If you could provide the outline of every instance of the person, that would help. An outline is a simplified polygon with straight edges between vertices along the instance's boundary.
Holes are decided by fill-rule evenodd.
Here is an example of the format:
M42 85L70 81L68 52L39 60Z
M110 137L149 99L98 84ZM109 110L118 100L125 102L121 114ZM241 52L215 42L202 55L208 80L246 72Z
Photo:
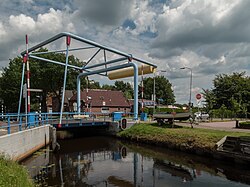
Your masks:
M190 115L189 118L190 123L191 127L192 128L193 128L193 124L195 120L194 121L194 117Z

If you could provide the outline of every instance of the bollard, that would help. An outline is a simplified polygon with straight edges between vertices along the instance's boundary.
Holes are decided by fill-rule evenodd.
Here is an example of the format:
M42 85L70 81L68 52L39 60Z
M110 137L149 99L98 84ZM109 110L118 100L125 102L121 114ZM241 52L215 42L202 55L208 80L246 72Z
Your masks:
M7 130L9 135L11 132L11 131L10 127L11 129L10 124L10 116L8 116L8 125Z
M235 128L239 128L239 120L236 120L236 124Z

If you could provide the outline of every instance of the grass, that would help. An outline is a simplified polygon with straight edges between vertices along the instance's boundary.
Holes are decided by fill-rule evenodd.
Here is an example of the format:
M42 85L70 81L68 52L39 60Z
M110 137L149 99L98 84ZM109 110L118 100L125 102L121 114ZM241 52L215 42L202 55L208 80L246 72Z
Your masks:
M24 187L32 187L34 186L31 179L30 179L27 171L24 167L20 165L16 162L6 159L2 156L0 156L0 187L13 187L17 186Z
M215 146L217 142L225 136L232 136L236 137L245 136L249 136L250 138L250 133L235 132L221 131L217 130L213 130L194 128L182 127L184 128L172 128L159 126L155 124L138 124L126 130L119 133L118 137L134 140L141 142L147 142L153 144L165 145L169 147L179 148L183 147L189 150L195 150L199 149L200 150L211 151L215 150Z

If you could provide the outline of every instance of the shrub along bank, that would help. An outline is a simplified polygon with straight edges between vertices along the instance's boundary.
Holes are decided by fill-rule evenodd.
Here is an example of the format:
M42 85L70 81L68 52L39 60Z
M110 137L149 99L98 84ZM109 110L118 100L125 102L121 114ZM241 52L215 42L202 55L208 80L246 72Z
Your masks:
M25 187L30 187L34 186L31 179L30 179L27 171L24 167L20 165L16 162L6 159L5 158L1 156L0 159L0 187L12 187L16 186Z
M245 121L247 122L240 122L239 124L239 128L250 129L250 121Z
M132 127L121 132L117 135L118 137L128 139L135 141L153 144L155 145L168 147L170 148L177 149L189 152L195 152L199 154L209 153L207 154L213 153L216 149L216 143L220 140L225 136L233 136L237 137L242 136L250 136L250 133L232 132L213 130L194 128L182 127L184 128L169 128L169 126L159 126L156 124L137 124Z

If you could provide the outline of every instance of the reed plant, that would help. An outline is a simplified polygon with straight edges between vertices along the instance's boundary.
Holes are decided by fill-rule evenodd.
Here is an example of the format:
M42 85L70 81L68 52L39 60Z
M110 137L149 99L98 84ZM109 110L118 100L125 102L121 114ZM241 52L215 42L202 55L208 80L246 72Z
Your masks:
M32 181L29 176L28 171L24 167L20 165L16 162L4 157L5 156L0 156L0 187L33 187L34 185Z

